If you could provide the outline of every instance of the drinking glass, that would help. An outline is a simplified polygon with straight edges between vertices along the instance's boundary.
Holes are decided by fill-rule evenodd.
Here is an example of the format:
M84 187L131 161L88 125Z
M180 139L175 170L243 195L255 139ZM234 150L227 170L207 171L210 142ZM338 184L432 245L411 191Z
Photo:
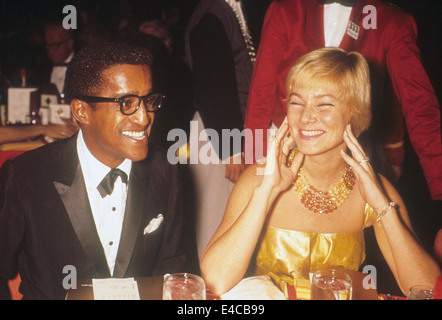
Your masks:
M352 294L352 280L350 275L343 270L335 269L326 269L322 270L319 270L314 273L312 279L310 296L311 300L351 300Z
M421 285L415 285L417 286L412 286L409 291L407 298L409 300L429 300L433 299L433 288L429 286Z
M177 273L173 274L167 274L164 276L163 287L163 300L206 300L206 290L204 280L200 277L196 275L188 273Z

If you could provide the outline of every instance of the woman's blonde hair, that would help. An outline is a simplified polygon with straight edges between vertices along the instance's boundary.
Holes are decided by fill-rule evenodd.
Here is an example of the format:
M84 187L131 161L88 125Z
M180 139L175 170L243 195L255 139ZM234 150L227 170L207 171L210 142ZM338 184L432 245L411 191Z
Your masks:
M338 48L321 48L313 51L301 57L292 68L288 75L286 83L287 95L289 96L295 86L299 87L308 88L319 85L323 86L332 92L348 107L351 116L350 121L353 133L358 136L363 132L368 129L372 118L371 107L371 89L369 75L369 68L367 62L361 54L357 52L347 52Z

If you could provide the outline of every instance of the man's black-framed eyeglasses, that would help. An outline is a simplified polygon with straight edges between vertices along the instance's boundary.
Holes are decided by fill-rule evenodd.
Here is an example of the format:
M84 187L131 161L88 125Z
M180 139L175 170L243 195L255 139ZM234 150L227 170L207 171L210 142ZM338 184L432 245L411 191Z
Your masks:
M151 93L140 97L141 96L131 94L127 95L117 98L112 98L91 96L79 95L74 98L90 103L111 102L115 102L120 104L120 109L121 113L128 116L133 114L139 109L142 99L145 106L147 112L153 112L157 111L160 107L165 95L158 93Z

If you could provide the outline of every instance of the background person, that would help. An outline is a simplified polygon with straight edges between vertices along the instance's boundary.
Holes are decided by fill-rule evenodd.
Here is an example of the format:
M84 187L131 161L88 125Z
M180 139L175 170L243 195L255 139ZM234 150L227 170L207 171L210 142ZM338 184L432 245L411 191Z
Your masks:
M244 168L240 145L235 150L231 142L229 150L222 150L222 130L237 130L242 132L249 85L253 69L254 49L241 1L231 0L202 0L196 7L188 23L186 34L186 49L187 57L193 76L194 100L195 113L193 119L198 125L198 130L190 130L190 136L195 135L199 137L198 154L200 150L210 149L208 153L219 163L202 163L199 158L198 163L189 165L195 192L195 204L196 236L198 252L200 256L220 222L230 193L234 184L238 179ZM219 138L219 145L214 145L207 136L205 129L215 130Z
M369 63L373 96L373 122L368 132L361 137L376 169L393 180L397 180L401 175L404 158L404 143L405 123L409 138L417 155L433 199L442 200L442 150L439 102L420 59L420 51L416 43L417 29L414 17L397 7L377 0L354 0L344 1L346 5L319 0L280 0L272 3L267 11L264 23L253 77L251 83L244 127L254 130L259 129L267 130L272 123L278 128L285 116L285 81L290 68L300 56L312 50L324 47L339 47L345 50L360 52ZM258 140L259 145L266 151L267 139ZM348 30L349 22L356 31ZM245 144L251 144L253 140L246 140Z
M53 65L50 77L50 83L54 83L57 88L59 94L62 94L64 89L64 83L67 66L74 54L74 44L73 29L65 29L61 23L47 23L44 28L44 37L46 53Z
M16 127L12 126L0 126L0 144L2 144L14 142L18 142L42 136L48 137L56 139L61 139L69 137L74 135L78 128L74 123L66 125L57 124L41 125L29 125Z

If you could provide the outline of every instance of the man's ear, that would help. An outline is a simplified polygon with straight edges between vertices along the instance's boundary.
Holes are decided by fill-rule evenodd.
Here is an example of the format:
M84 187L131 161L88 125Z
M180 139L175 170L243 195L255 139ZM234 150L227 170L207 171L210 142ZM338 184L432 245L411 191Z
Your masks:
M87 124L88 124L88 111L90 110L90 106L86 103L83 101L77 99L73 99L70 105L72 114L74 118L80 125Z

